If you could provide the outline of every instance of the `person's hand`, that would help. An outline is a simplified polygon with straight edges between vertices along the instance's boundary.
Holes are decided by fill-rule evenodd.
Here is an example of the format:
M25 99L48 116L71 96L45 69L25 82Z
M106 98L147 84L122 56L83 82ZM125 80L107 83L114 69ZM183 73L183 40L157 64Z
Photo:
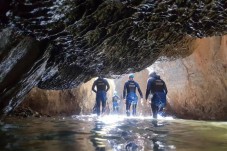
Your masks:
M167 109L164 107L163 110L165 113Z
M149 106L151 104L151 100L148 100L147 103Z
M126 99L123 99L123 100L126 105Z
M142 97L141 99L140 102L141 100L141 105L144 106L144 102Z

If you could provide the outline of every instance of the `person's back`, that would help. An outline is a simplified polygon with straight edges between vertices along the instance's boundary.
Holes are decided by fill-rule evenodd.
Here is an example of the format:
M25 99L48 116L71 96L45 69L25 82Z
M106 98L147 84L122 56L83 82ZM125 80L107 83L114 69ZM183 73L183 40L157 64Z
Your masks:
M93 90L96 94L96 105L97 115L100 115L100 104L102 101L102 113L106 112L105 111L106 103L106 93L109 89L109 84L107 80L101 77L100 77L96 80L95 80L92 86L92 92ZM96 91L95 89L96 86Z
M126 88L126 92L127 94L132 93L136 93L136 88L138 87L138 83L134 81L130 80L125 83Z
M146 100L147 100L150 93L152 94L151 107L152 107L153 117L156 118L159 111L163 109L162 108L166 106L166 100L167 88L165 82L160 78L161 77L155 74L157 73L153 74L152 75L148 80L147 85L146 96Z
M102 78L98 78L94 83L95 83L97 90L98 91L107 91L108 84L107 80Z

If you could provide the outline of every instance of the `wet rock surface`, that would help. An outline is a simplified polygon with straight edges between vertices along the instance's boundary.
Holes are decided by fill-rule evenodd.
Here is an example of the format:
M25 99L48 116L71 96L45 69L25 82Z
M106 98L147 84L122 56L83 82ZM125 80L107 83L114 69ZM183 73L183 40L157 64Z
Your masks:
M45 90L37 88L37 87L32 89L26 96L23 101L19 106L19 108L30 108L35 111L36 111L41 114L53 116L66 116L82 114L91 114L95 103L95 99L96 97L95 93L91 91L92 85L95 79L96 78L94 78L89 81L83 84L77 88L68 90ZM108 80L110 85L111 85L110 89L107 93L107 111L112 106L111 101L114 87L113 80Z
M31 109L30 107L20 107L22 106L18 107L14 110L12 111L14 112L12 112L7 116L12 117L27 118L35 117L37 118L46 117L50 117L50 115L40 113Z
M227 71L225 66L227 63L227 35L220 37L215 37L199 39L196 40L194 47L195 50L193 54L183 59L178 59L174 61L162 62L158 62L152 65L152 69L157 71L162 77L166 81L169 92L168 93L168 100L170 104L170 109L177 117L182 118L192 119L213 120L227 120Z
M112 75L118 75L132 71L138 71L152 64L154 61L163 56L174 58L184 57L192 53L192 49L188 47L192 40L197 37L203 37L226 34L227 29L226 25L227 17L226 11L227 3L225 0L203 1L182 1L164 0L160 1L150 0L112 1L108 0L50 0L43 1L25 0L18 1L10 0L2 0L0 3L0 71L0 109L3 113L7 113L18 105L24 96L32 87L37 86L43 89L64 89L73 88L99 74L105 74L108 78Z
M9 29L4 29L0 35L0 46L1 50L0 55L0 114L6 113L10 111L17 106L21 102L23 98L30 90L32 88L39 82L41 76L45 69L46 64L49 57L49 51L42 51L43 44L29 37L25 37L21 36L17 37L18 35L14 33L16 31Z

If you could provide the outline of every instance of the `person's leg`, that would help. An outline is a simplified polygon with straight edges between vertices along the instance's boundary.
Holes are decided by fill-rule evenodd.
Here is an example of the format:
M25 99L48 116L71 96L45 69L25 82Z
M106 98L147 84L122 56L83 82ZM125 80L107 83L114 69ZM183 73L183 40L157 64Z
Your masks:
M92 113L95 114L97 113L97 107L95 106L97 106L95 102L95 105L94 105Z
M117 102L116 111L117 115L119 111L119 104Z
M104 91L102 94L102 113L104 113L106 108L106 93Z
M156 120L158 112L158 107L156 105L152 104L151 105L153 115L153 119L154 117Z
M158 113L160 116L164 116L163 107L159 107Z
M103 100L102 103L102 113L104 113L106 109L106 100Z
M97 92L96 97L96 110L98 117L100 114L100 96Z
M135 103L132 104L132 108L133 112L132 110L132 115L135 116L136 114L136 110L137 104Z
M113 114L115 111L115 105L113 101Z
M130 110L131 102L128 100L126 100L126 115L129 116L130 116Z

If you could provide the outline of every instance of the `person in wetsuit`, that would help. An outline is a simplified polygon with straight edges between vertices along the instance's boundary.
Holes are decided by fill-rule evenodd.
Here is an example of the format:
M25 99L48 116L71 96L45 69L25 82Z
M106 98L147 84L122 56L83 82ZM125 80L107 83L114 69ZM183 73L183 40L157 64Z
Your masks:
M96 112L99 117L100 113L100 106L102 102L102 113L106 112L105 111L107 96L106 98L106 93L109 89L110 87L108 81L101 76L99 76L97 80L95 80L92 86L92 92L93 90L96 94L96 103L95 108L96 106ZM96 91L95 89L96 86Z
M151 102L151 106L153 115L153 119L154 117L156 120L158 112L163 110L163 109L166 105L166 96L168 92L165 82L161 79L159 75L156 74L156 72L152 72L149 76L148 83L147 81L146 98L147 101L149 94L152 94Z
M120 98L117 94L117 91L114 91L114 94L112 98L113 108L113 113L118 113L119 111L119 106Z
M136 94L136 89L137 89L140 95L141 99L143 98L143 95L141 91L140 87L138 83L134 81L134 75L132 74L129 75L129 80L125 83L123 93L123 97L126 102L126 112L127 116L130 116L130 107L132 104L132 115L135 116L136 114L136 109L138 100L138 96Z

